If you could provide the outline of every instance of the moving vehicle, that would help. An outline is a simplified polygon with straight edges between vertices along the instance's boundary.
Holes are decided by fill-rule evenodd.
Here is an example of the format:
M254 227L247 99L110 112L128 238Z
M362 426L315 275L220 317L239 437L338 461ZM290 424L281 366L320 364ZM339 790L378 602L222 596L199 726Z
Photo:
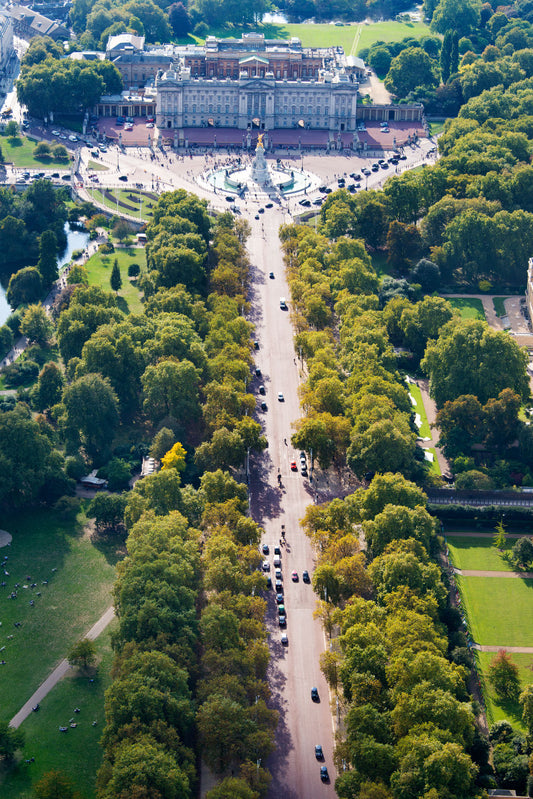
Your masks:
M290 467L291 471L298 471L298 468L295 460L292 460L290 463Z
M284 396L283 392L278 392L278 401L280 402L284 402Z
M280 309L285 310L287 309L286 299L285 297L281 297L280 300Z
M274 272L271 271L269 274L269 278L272 279L274 279Z
M319 701L319 695L318 688L316 687L312 687L311 692L311 697L312 701L317 702Z
M303 570L302 574L302 578L303 582L309 584L310 582L310 578L309 573L307 570Z
M329 781L329 776L327 766L323 765L320 770L320 775L321 781L325 783Z
M315 756L317 760L323 760L324 758L323 750L321 745L315 745Z
M291 578L293 582L298 582L298 574L296 570L293 570L291 574Z

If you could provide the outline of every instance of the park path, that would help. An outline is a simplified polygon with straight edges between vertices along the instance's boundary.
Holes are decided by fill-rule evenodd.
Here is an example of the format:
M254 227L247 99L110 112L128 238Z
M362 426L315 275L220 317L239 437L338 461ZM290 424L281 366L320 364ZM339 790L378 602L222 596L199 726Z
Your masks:
M439 437L437 430L434 427L436 416L436 405L429 393L429 381L426 379L418 379L416 382L421 391L422 401L431 431L431 440L428 442L420 442L422 447L434 448L442 475L451 475L450 464L443 454L441 449L438 445Z
M508 571L486 570L462 570L454 567L454 573L464 577L487 577L512 578L533 579L533 572L518 572Z
M472 648L478 651L485 652L492 652L496 653L500 651L500 650L504 650L509 653L524 654L533 654L533 647L522 647L506 646L480 645L473 643Z
M41 702L69 670L70 666L67 660L63 659L43 683L42 683L9 723L11 727L18 728L31 712L33 707ZM87 633L84 637L94 641L103 631L107 627L114 617L114 608L110 606Z
M495 532L481 532L451 531L447 531L446 537L462 537L469 538L467 537L478 538L489 538L493 539L495 536ZM529 537L524 533L506 533L506 538L516 538Z

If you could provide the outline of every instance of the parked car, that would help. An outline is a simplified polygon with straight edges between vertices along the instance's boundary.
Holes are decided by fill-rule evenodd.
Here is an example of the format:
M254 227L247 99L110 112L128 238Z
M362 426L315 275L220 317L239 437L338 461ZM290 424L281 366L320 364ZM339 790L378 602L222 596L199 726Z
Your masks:
M315 745L315 756L317 760L323 760L324 758L323 750L321 745Z
M310 579L309 572L306 570L305 569L302 573L302 578L303 582L308 584L310 583Z
M311 697L312 701L317 702L319 701L319 695L318 688L316 687L312 687L311 692Z

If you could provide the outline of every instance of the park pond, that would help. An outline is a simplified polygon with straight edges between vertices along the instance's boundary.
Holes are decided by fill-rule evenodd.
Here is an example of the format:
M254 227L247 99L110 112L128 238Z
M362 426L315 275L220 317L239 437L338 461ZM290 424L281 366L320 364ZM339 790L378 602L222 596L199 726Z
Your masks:
M63 253L58 257L58 266L60 270L65 265L70 261L73 252L77 250L83 250L86 246L90 236L84 231L70 228L69 224L65 222L65 230L67 238L67 246ZM12 311L6 299L6 287L0 283L0 325L4 324Z

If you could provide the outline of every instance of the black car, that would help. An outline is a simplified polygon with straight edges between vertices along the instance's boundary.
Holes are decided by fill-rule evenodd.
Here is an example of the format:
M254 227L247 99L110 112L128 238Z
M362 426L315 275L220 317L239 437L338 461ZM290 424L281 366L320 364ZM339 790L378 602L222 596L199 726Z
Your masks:
M256 377L260 377L261 375L261 369L256 367L255 372Z
M265 555L269 555L269 545L267 544L263 544L262 547L262 553Z
M302 199L304 200L299 201L299 204L304 207L308 207L311 205L311 201L307 199Z
M256 339L254 342L254 349L258 350L259 348L259 343Z
M328 186L325 190L325 193L328 194L332 193L332 189L329 187Z
M306 570L305 569L302 573L302 579L304 583L310 583L310 579L309 572Z
M327 767L324 764L320 769L320 775L321 781L325 783L329 782L329 776Z
M267 576L266 581L266 585L267 589L271 589L272 587L272 581L270 576Z
M274 279L275 275L274 277L274 272L271 271L269 274L269 278L272 279Z
M317 760L323 760L324 758L322 747L321 745L315 745L315 756Z
M275 585L276 592L282 592L283 590L283 585L282 581L278 580L276 580Z
M325 193L327 192L327 188L324 184L323 186L320 186L318 190L321 192Z
M286 616L282 615L280 615L278 620L279 626L280 627L286 627Z
M347 188L349 192L353 193L354 192L356 191L356 187L355 184L349 184Z
M264 213L264 208L260 207L258 210L259 215Z
M319 701L319 697L318 688L316 687L312 687L311 692L311 697L312 701L317 702Z
M261 401L260 407L262 411L267 411L267 403L263 401L262 403Z
M266 392L265 389L264 385L260 385L259 388L259 392L261 395L265 395Z
M126 182L128 181L128 177L125 175L120 175L118 179L124 182Z
M269 209L273 207L273 203L270 202L265 204L265 208Z
M385 162L380 165L381 167L381 169L385 170L389 168L389 164L386 162Z
M380 167L379 166L378 164L373 164L371 168L371 171L374 172L378 172Z

